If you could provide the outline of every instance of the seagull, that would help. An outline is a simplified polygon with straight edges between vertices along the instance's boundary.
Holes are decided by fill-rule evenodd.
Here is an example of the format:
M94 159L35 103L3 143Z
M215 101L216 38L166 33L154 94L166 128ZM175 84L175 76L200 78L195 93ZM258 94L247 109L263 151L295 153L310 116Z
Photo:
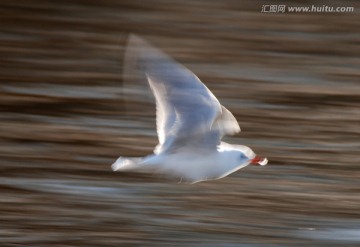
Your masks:
M265 166L269 160L256 155L248 146L228 144L220 140L226 135L233 135L240 132L239 124L231 112L224 107L213 94L200 80L195 74L143 39L138 36L131 34L128 40L128 46L136 55L136 65L147 80L156 101L156 121L159 144L154 148L154 153L144 157L119 157L112 165L113 171L132 171L149 172L172 176L185 183L192 183L223 178L232 173L250 164Z

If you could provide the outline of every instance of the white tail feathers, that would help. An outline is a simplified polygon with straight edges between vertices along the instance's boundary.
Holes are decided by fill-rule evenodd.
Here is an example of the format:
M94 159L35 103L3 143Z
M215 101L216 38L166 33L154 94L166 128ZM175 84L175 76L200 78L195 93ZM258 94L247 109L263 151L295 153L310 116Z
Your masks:
M112 164L112 170L115 171L125 171L134 170L138 169L142 167L142 162L143 158L129 157L119 157L116 161L116 162Z

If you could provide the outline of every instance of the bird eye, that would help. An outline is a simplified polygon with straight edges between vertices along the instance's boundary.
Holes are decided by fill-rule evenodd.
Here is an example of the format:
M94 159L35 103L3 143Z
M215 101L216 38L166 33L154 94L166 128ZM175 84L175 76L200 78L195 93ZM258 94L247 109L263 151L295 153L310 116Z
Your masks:
M239 159L242 160L247 159L247 157L242 153L241 155L240 153Z

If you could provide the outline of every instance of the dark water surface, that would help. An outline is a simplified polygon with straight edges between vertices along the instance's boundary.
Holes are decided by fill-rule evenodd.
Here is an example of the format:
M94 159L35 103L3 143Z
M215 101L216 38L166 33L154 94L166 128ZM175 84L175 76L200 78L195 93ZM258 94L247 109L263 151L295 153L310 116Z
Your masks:
M355 6L355 13L264 14L260 12L262 4L250 1L190 1L172 2L120 1L27 1L1 1L0 49L0 246L274 246L360 246L360 157L360 83L360 22L358 1L334 1L328 6ZM165 51L196 73L239 121L243 132L225 141L251 146L258 154L269 157L270 163L265 167L248 167L221 180L187 185L153 175L111 172L110 165L119 155L140 156L150 153L157 142L155 127L155 105L138 98L132 98L122 78L122 71L126 39L130 32L137 33ZM303 1L292 1L292 6L304 6Z

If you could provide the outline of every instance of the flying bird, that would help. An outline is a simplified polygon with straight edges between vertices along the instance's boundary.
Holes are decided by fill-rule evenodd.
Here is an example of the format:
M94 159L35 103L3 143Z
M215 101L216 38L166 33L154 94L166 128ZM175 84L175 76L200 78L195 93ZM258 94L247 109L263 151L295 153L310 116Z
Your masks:
M248 146L228 144L220 140L226 135L233 135L240 132L239 124L231 112L224 107L213 94L200 80L195 74L138 36L130 35L128 45L136 55L136 64L145 77L156 99L156 120L159 143L154 149L154 153L144 157L119 157L112 166L113 171L140 171L158 173L177 177L183 182L191 183L222 178L250 164L266 165L269 160L256 155Z

